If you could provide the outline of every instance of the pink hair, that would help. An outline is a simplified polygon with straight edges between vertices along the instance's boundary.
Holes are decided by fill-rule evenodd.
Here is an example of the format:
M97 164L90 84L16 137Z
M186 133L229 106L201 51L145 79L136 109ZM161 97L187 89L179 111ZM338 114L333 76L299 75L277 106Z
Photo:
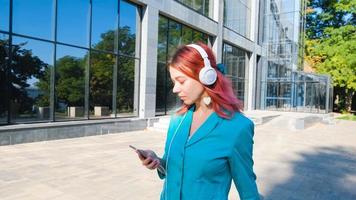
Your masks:
M211 65L217 72L217 78L216 82L212 85L208 86L202 84L205 90L212 100L212 106L214 110L219 116L224 118L229 119L233 116L235 112L242 112L242 104L240 100L235 96L232 86L231 81L224 76L217 68L216 60L212 50L206 45L202 43L196 44L200 46L206 51ZM168 67L173 67L178 70L190 77L198 81L199 81L199 71L203 68L204 64L203 58L201 56L198 51L191 47L185 45L178 48L174 55L172 57L169 63ZM190 105L183 104L181 108L177 110L177 114L184 114L188 109Z

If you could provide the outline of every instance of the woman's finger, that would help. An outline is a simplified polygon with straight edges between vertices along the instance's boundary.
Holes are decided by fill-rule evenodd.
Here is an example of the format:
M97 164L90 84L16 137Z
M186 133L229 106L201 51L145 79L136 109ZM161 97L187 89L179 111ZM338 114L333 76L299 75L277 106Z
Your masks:
M156 165L155 164L154 169L158 168L160 164L159 160L157 160Z
M146 166L150 164L153 160L152 157L148 157L144 160L143 160L142 164Z
M156 164L157 166L157 161L155 160L153 160L150 164L146 166L148 169L155 169Z

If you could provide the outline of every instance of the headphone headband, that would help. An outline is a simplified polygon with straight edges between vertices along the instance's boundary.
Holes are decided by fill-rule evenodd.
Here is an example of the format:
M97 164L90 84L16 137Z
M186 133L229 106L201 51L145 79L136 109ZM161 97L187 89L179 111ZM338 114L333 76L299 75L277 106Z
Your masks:
M204 65L208 67L211 67L210 60L209 62L208 56L206 52L201 46L194 44L188 44L190 45L186 45L193 48L197 50L203 59L204 61Z
M199 81L205 85L210 85L214 84L217 78L217 74L215 70L211 65L206 52L201 46L194 44L189 44L188 47L191 47L198 51L201 57L203 58L204 62L204 67L200 70L199 75Z

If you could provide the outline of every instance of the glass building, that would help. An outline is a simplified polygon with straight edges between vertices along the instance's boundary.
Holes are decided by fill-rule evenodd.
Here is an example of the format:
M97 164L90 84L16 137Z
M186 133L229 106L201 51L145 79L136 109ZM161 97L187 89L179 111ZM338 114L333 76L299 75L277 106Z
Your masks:
M85 122L98 119L103 120L119 118L136 118L145 119L168 114L177 108L181 103L172 92L172 86L167 69L167 61L178 46L199 41L208 44L215 51L218 62L226 64L227 77L231 80L235 93L244 104L245 110L274 110L325 113L332 111L332 89L330 77L305 73L300 71L303 61L302 57L304 22L303 16L304 4L302 0L268 0L264 1L238 0L166 0L159 4L154 0L49 0L35 1L13 0L0 0L0 125L47 122L63 122L77 120Z

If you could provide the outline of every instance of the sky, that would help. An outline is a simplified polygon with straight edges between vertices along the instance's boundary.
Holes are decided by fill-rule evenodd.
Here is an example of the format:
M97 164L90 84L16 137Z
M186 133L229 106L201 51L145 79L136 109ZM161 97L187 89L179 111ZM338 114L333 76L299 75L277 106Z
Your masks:
M13 0L13 32L49 40L54 40L54 2L51 0L33 0L29 1L19 0ZM76 0L74 4L73 0L58 0L57 40L64 43L73 44L79 46L88 47L89 43L89 0ZM92 44L96 44L100 39L100 34L110 30L114 30L117 26L118 0L93 0L92 37ZM14 42L23 42L28 41L25 49L32 49L33 53L38 56L44 61L48 63L52 63L53 47L43 42L14 37ZM136 33L136 28L135 7L127 2L121 1L120 6L120 26L128 25L131 29L131 33ZM8 16L9 0L0 0L0 29L4 31L8 31ZM73 56L82 56L83 51L73 51ZM57 57L61 57L65 55L57 55Z
M13 0L13 32L16 33L53 41L54 39L54 0ZM89 23L90 19L89 10L89 0L58 0L57 41L84 47L89 47ZM131 33L136 33L136 10L135 6L124 1L117 0L92 0L92 46L100 41L100 35L106 32L117 28L118 15L120 21L119 26L129 26L131 29ZM13 36L13 44L27 43L23 48L32 50L33 54L37 56L43 61L53 66L53 55L54 49L53 44L45 42ZM0 0L0 30L4 31L8 31L9 21L9 0ZM67 55L78 57L83 57L88 51L60 45L57 48L57 59ZM37 79L33 78L27 81L33 87ZM120 1L120 8L117 7Z

